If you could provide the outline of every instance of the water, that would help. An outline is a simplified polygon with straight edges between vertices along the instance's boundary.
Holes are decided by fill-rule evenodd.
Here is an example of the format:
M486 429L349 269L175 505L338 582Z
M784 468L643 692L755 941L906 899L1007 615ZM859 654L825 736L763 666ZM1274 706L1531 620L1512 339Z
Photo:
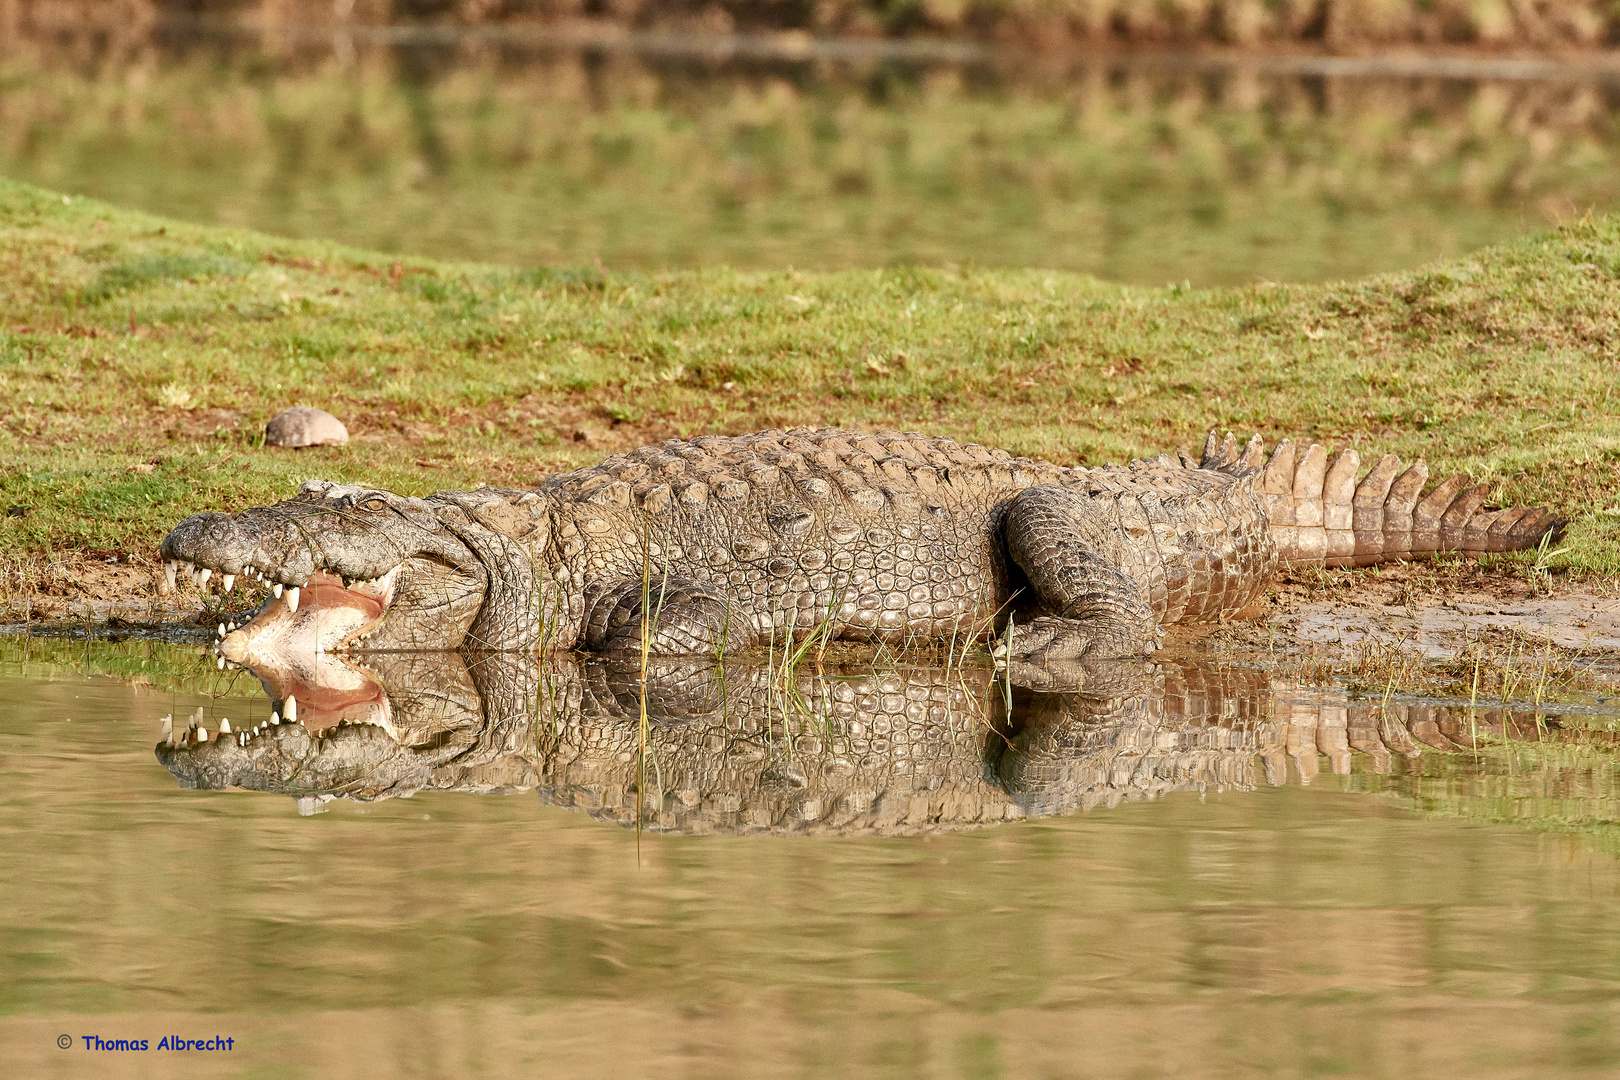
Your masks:
M139 35L0 44L0 174L181 218L436 257L633 270L712 266L819 269L906 263L1057 268L1150 285L1331 279L1408 267L1508 239L1577 214L1620 207L1620 85L1612 71L1541 66L1212 63L992 56L978 61L711 56L700 50L644 54L446 33L423 37Z
M1616 862L1614 718L1593 705L1562 716L1415 703L1374 704L1190 657L1151 674L1093 671L1093 696L1015 694L1011 713L984 671L858 667L788 676L731 664L724 692L691 667L653 673L646 742L652 775L639 799L640 676L591 664L463 666L449 658L376 662L389 704L335 667L301 685L300 730L283 723L240 747L233 739L153 752L162 715L256 728L290 690L213 666L195 645L10 640L0 670L0 744L7 780L1 817L0 1052L16 1076L145 1075L178 1067L173 1054L85 1051L81 1038L232 1037L237 1048L184 1060L195 1075L571 1076L614 1072L762 1076L1599 1076L1620 1067L1620 862ZM269 780L315 729L344 718L389 721L336 727L300 770ZM246 782L280 791L188 789L184 783ZM319 797L335 785L376 797L364 802Z

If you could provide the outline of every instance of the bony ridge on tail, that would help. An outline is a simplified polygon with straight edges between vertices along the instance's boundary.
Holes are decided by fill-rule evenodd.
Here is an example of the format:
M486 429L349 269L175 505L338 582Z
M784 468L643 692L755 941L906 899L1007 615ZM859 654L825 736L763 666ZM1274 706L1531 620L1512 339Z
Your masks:
M1466 474L1457 474L1423 495L1430 470L1421 460L1403 471L1396 455L1385 455L1357 482L1360 457L1354 448L1344 448L1330 459L1320 445L1312 444L1300 452L1289 439L1281 441L1267 460L1261 438L1255 435L1240 455L1230 432L1222 441L1211 431L1206 441L1200 467L1257 474L1272 535L1281 558L1290 565L1359 566L1424 557L1453 551L1472 556L1537 547L1543 538L1559 539L1568 520L1544 508L1499 508L1486 506L1489 484L1474 485Z
M1357 453L1280 443L1268 458L1258 437L1240 451L1235 438L1209 436L1201 460L1180 452L1118 466L1068 467L918 433L823 428L676 439L612 456L596 466L551 477L533 491L485 488L412 498L360 486L311 481L292 500L235 514L200 514L182 521L161 545L170 568L262 585L273 594L220 641L223 656L241 661L296 650L585 650L611 654L715 654L815 636L892 644L999 636L1004 659L1029 663L1150 651L1166 625L1219 619L1252 603L1284 564L1361 565L1451 551L1473 554L1528 548L1561 535L1566 520L1546 510L1485 507L1485 489L1457 476L1422 494L1428 470L1385 456L1359 482Z

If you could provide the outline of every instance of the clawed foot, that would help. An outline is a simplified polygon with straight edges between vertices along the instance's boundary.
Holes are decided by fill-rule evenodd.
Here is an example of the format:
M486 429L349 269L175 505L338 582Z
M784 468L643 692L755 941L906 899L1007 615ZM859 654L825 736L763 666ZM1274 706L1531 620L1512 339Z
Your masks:
M1078 690L1084 683L1084 662L1123 657L1155 651L1158 647L1157 634L1138 639L1071 619L1042 616L1023 626L1015 626L1011 635L998 641L990 652L999 669L1004 667L1015 684L1037 690Z
M1013 632L996 643L990 652L998 663L1022 662L1039 665L1052 661L1076 660L1093 652L1094 648L1101 644L1091 627L1073 620L1051 617L1037 617L1028 624L1014 627Z

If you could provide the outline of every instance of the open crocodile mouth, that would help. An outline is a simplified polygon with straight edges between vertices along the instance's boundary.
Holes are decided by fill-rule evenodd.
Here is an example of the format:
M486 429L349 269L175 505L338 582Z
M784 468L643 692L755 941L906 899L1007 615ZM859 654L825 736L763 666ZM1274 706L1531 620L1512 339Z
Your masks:
M272 581L268 573L249 566L239 574L220 573L224 593L230 593L238 578L269 593L243 624L224 622L217 625L216 647L221 659L254 666L268 666L289 655L319 655L363 646L366 638L375 631L394 602L401 565L375 579L350 581L328 571L315 571L300 588ZM207 590L215 569L169 560L164 570L171 589L181 572L187 573L200 589Z

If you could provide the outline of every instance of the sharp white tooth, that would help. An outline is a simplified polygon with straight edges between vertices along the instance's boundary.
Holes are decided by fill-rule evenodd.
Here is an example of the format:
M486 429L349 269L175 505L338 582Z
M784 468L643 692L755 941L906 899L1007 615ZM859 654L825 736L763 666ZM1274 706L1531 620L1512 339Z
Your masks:
M222 578L222 591L229 593L234 587L236 575L232 574L224 574Z
M217 668L222 671L225 667L226 663L225 659L222 655L217 657Z
M200 582L205 585L209 580L212 575L212 569L208 568L203 568L200 572Z
M221 733L230 733L232 730L228 717L222 718L220 729L219 729Z
M238 737L238 742L239 746L244 747L247 745L248 737L246 733L241 733Z
M206 728L200 727L197 730L197 737L199 742L207 742L209 738L209 734Z
M219 623L217 629L217 636L222 639L226 633L226 623Z
M284 717L287 722L296 722L297 708L296 698L288 696L284 703Z
M280 582L273 585L272 590L274 597L279 598L283 595L284 587Z
M273 708L269 722L272 726L277 725L281 722L280 716Z
M298 609L300 592L299 588L295 587L291 587L285 591L291 612L296 613Z
M171 735L173 728L173 719L171 714L160 719L160 733L163 737L167 737Z
M168 590L172 592L176 589L178 565L175 560L169 560L165 562L164 572L165 580Z
M229 631L234 632L237 628L237 624L233 621L227 623L227 627Z

